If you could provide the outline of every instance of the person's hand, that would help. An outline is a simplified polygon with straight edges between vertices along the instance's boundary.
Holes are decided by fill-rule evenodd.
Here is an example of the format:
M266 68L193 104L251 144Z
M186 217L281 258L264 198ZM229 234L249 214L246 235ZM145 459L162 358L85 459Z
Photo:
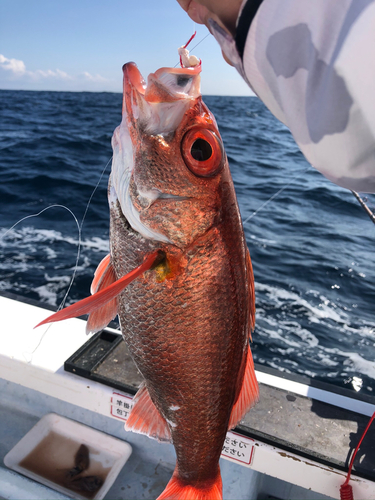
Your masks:
M241 4L243 0L177 0L182 7L193 21L199 24L204 24L209 28L208 22L209 17L213 19L230 33L235 36L236 22Z

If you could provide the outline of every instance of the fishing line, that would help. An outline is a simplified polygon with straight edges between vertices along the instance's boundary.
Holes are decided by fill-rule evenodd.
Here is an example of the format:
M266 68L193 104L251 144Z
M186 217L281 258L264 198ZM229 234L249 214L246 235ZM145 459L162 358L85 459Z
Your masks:
M52 208L62 208L66 210L71 214L75 221L77 226L78 232L78 248L75 267L68 289L58 309L59 310L63 307L74 280L76 273L77 268L80 254L81 242L81 227L75 214L67 207L63 205L59 204L54 204L42 209L39 213L29 215L24 217L7 230L2 237L2 239L12 230L19 224L25 220L30 218L37 217L46 211ZM43 333L40 338L38 343L32 352L24 351L22 354L27 362L30 363L34 354L41 344L51 325L49 325ZM29 354L31 358L26 357L27 354Z
M84 214L82 218L81 225L81 229L87 213L89 206L94 195L98 187L105 172L106 171L109 164L112 161L113 155L108 161L103 170L95 187L91 194L91 195L86 206L86 208Z
M211 35L210 31L209 33L207 33L205 37L201 40L193 47L190 50L192 51L193 50L204 41L207 37Z
M206 34L195 46L190 49L190 53L191 52L199 45L209 36L210 36L211 33L210 32ZM179 62L175 64L174 68L175 68L181 63Z
M108 161L101 173L99 179L90 196L88 201L80 225L77 219L73 212L68 208L62 205L62 207L67 209L73 216L77 224L79 237L77 254L75 266L71 280L66 293L65 294L62 301L59 306L57 310L61 310L65 304L68 295L70 291L74 281L77 272L80 254L82 245L82 241L81 237L83 224L93 197L96 191L107 168L113 157L111 157ZM41 344L43 340L49 329L53 325L48 325L45 331L42 335L38 344L31 353L30 352L31 356L30 363L33 355Z
M64 306L76 276L82 245L82 230L83 224L93 197L113 157L111 157L106 164L90 196L85 209L84 214L80 224L72 210L65 206L60 204L54 204L44 208L44 209L37 213L26 216L21 219L12 226L2 235L1 239L2 239L19 224L25 220L41 215L44 212L52 208L63 208L71 214L76 223L78 231L78 246L74 270L67 290L57 310L61 310ZM34 354L41 344L51 325L48 326L42 335L37 345L31 353L26 351L22 354L31 354L30 360L25 361L31 362L33 354Z
M244 226L249 220L250 220L258 214L266 205L272 201L282 192L288 187L296 180L302 176L310 167L306 167L303 171L292 178L288 184L287 184L279 190L266 201L254 212L249 216L246 219L243 223Z

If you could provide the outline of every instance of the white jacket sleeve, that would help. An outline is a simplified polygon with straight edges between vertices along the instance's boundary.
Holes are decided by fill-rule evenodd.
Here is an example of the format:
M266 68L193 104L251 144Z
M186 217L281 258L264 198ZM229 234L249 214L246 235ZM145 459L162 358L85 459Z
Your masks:
M375 192L375 0L249 0L243 4L238 21L236 39L234 43L214 25L214 34L225 52L254 91L275 116L289 127L295 139L308 161L330 180L344 187L363 192Z

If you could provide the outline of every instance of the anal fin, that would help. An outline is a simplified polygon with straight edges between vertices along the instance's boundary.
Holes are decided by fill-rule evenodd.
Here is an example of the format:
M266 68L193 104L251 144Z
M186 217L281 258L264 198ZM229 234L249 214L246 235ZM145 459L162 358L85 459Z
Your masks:
M238 396L231 413L228 429L234 428L240 421L250 408L258 402L259 398L259 388L255 373L254 365L250 346L248 349L246 356L246 364L241 388Z
M171 434L167 423L158 410L152 401L148 391L146 385L142 385L138 391L134 399L135 403L127 421L125 425L125 430L147 435L148 436L157 440L171 442Z

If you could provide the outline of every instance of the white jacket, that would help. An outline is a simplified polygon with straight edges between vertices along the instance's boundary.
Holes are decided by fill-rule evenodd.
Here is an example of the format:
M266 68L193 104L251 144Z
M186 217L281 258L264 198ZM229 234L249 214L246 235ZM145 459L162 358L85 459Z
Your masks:
M275 116L289 127L295 139L308 161L325 176L340 186L362 192L375 192L375 0L248 0L243 3L237 23L237 31L235 40L222 30L214 21L210 20L212 32L226 54L249 85Z

